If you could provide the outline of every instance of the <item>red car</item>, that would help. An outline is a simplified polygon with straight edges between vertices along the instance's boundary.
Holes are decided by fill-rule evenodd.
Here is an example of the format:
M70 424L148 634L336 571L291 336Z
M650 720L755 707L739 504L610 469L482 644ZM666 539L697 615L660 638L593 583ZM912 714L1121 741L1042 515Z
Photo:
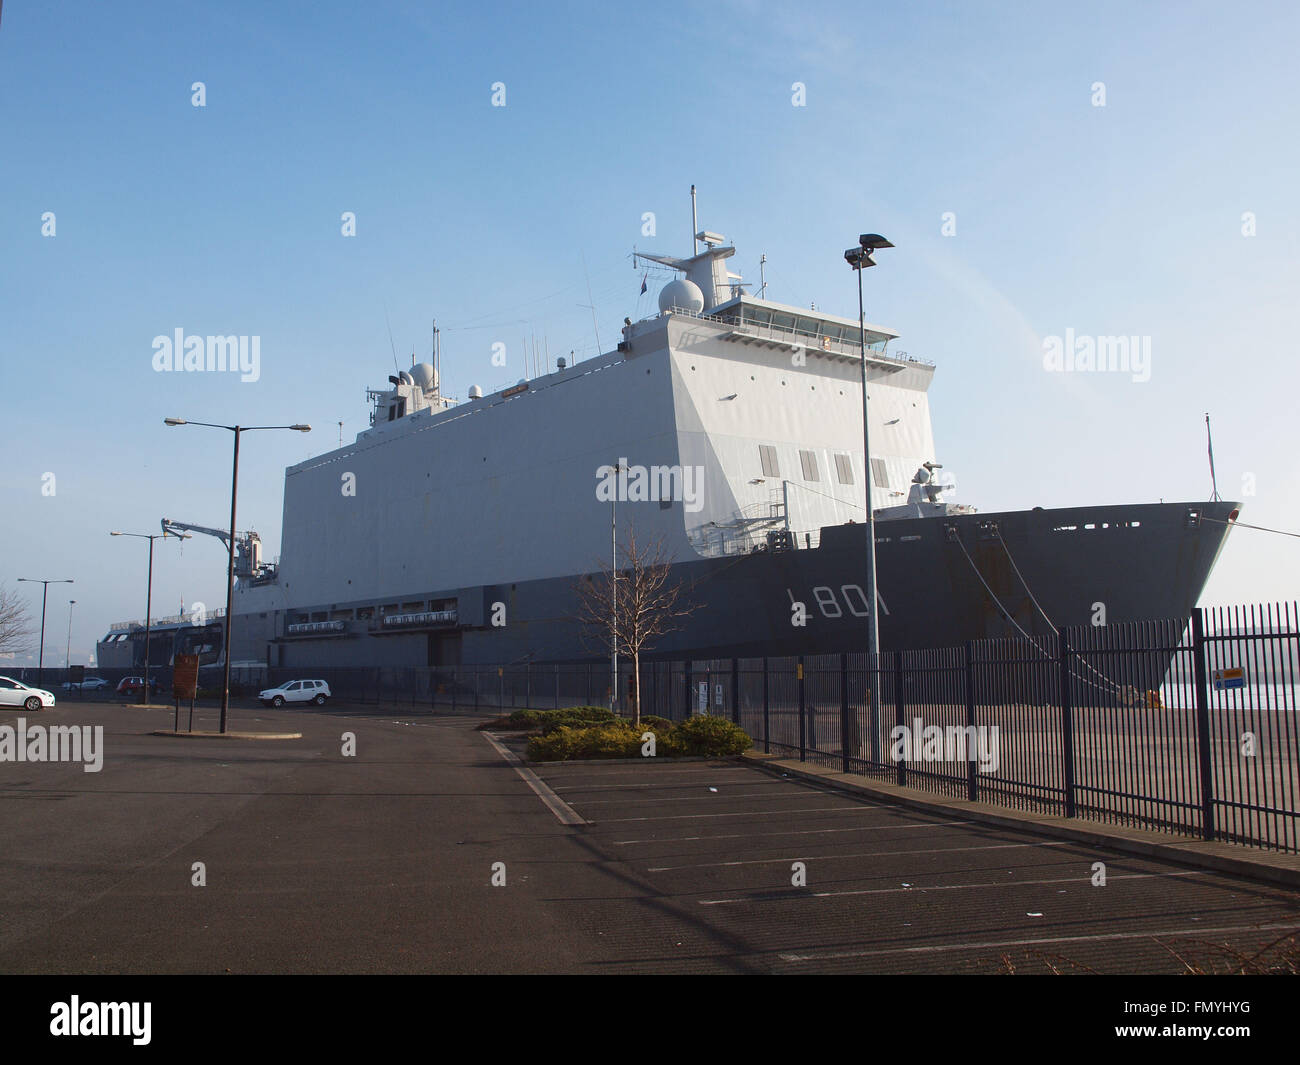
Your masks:
M138 676L124 677L117 686L116 691L118 695L141 695L144 689L144 678ZM159 690L159 683L156 677L150 676L150 694L156 694Z

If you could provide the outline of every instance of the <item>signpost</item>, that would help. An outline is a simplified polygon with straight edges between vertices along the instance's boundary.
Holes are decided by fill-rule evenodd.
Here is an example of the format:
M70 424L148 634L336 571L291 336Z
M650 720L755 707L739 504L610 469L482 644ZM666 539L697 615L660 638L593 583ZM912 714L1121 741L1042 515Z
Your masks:
M189 655L181 654L175 656L173 680L174 712L174 731L178 731L179 709L179 699L188 698L190 702L189 731L192 731L194 704L196 698L200 655L194 654Z

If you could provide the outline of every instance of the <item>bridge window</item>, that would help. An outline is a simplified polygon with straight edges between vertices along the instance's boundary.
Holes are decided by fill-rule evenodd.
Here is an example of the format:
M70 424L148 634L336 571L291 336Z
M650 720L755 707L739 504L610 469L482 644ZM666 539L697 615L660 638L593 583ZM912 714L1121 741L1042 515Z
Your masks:
M764 477L779 478L780 474L776 450L774 446L766 445L759 445L760 456Z

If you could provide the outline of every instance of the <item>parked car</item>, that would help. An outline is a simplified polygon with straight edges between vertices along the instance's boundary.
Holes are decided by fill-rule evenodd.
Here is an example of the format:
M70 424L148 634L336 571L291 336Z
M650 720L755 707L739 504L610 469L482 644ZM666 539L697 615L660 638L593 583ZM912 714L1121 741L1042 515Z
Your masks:
M51 692L30 686L8 677L0 676L0 706L20 706L32 712L55 707L55 697Z
M118 695L138 695L144 692L144 677L132 676L123 678L115 688ZM151 675L149 686L150 694L157 694L160 689L159 680Z
M324 680L294 680L273 688L261 691L258 698L265 705L279 707L287 703L311 702L323 706L331 695L330 687Z
M62 686L63 690L68 691L93 691L108 687L109 682L103 678L95 676L86 676L83 681L77 682L73 681L65 682Z

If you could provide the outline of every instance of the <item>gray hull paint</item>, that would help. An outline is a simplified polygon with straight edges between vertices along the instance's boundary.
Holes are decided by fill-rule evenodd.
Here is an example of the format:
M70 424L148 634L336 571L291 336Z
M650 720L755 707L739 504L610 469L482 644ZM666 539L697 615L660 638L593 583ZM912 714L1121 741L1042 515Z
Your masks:
M1056 627L1090 624L1103 603L1107 622L1185 617L1194 607L1226 538L1232 503L1169 503L1040 510L889 521L877 524L881 650L954 646L969 640L1017 635L1003 610L1031 635L1051 631L1025 589L1025 583ZM681 629L663 638L652 651L655 658L770 656L862 651L866 639L864 585L865 525L825 528L819 548L684 562L674 567L674 576L690 584L696 610ZM579 661L608 655L602 645L585 641L574 615L573 577L444 592L461 600L462 614L487 622L493 601L506 604L506 626L443 627L374 635L357 621L343 637L275 639L271 664L306 668L313 666L433 665ZM253 639L236 642L236 657L265 661L266 645L257 639L269 626L250 618L235 625ZM794 625L795 603L804 604L806 624ZM955 527L975 567L950 538ZM1006 545L987 533L995 522ZM1188 523L1193 508L1203 515L1199 524ZM995 595L997 604L981 582L976 567Z

